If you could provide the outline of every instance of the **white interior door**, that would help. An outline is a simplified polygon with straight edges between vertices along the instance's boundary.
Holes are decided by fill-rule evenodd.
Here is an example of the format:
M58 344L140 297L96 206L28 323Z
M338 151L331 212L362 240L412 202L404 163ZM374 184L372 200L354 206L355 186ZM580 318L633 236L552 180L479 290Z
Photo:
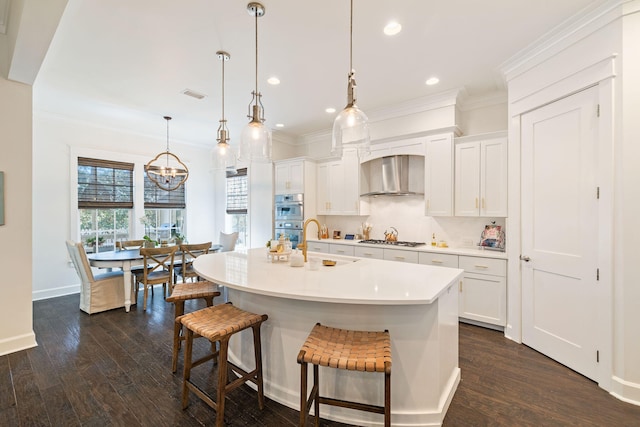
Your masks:
M598 164L596 159L597 129L597 89L591 88L522 115L522 146L522 300L523 343L543 353L582 374L597 381L597 337L595 325L598 309L596 288L597 278L597 195L596 172Z

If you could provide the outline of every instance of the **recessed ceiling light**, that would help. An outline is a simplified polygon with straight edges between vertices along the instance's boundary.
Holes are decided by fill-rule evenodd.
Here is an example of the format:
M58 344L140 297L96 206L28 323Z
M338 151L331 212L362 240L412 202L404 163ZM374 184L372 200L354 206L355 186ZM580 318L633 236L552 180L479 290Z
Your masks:
M199 100L200 100L206 97L206 95L195 91L190 89L186 89L182 91L182 94L195 98Z
M267 81L268 83L272 85L276 85L280 84L280 80L277 77L273 76L275 77L270 77Z
M285 125L281 123L277 123L275 126L279 128L283 128L284 126Z
M438 83L439 83L439 78L435 77L430 77L426 82L427 85L434 85Z
M384 28L384 33L389 36L395 35L399 33L401 31L402 27L399 23L395 21L390 21Z
M326 108L325 111L327 113L335 113L336 111L336 109L332 107L328 107L330 108Z

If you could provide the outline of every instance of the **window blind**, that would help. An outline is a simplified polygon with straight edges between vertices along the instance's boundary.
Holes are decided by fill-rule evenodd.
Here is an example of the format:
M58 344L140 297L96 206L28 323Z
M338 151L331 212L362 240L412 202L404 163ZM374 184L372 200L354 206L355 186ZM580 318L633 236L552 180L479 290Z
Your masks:
M186 208L185 195L185 190L186 184L182 185L175 190L171 191L167 191L158 187L145 173L144 178L144 209L160 209L164 208L169 209L182 209Z
M227 201L226 212L229 214L248 214L248 189L247 168L237 169L235 174L227 172L226 187Z
M133 208L133 172L134 164L129 163L78 157L78 208Z

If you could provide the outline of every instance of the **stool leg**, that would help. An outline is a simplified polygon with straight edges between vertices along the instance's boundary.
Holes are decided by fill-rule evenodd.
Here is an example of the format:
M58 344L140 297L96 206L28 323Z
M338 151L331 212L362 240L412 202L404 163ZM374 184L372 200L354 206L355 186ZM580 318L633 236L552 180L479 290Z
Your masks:
M256 369L256 375L255 375L257 384L258 398L259 409L263 411L264 405L264 401L263 378L262 367L261 344L261 336L260 331L261 323L257 324L258 325L253 325L254 349Z
M182 330L182 324L174 321L173 351L172 356L172 371L174 374L177 370L177 365L178 353L181 346L180 334ZM176 301L174 305L175 305L175 312L174 319L184 314L184 301Z
M384 423L385 427L390 427L391 423L391 385L390 376L391 374L389 370L386 370L385 375L385 392Z
M209 307L213 305L213 297L211 296L207 297L203 297L203 298L206 302L206 306Z
M187 384L190 379L190 374L192 362L192 353L193 335L193 331L187 328L186 332L184 358L183 382L182 393L182 410L186 409L188 405L188 388Z
M314 384L313 389L315 390L314 401L315 422L315 426L318 427L320 426L320 419L319 415L320 401L319 403L320 398L319 387L320 387L319 382L319 369L318 365L314 364L313 366L313 370Z
M227 380L227 365L228 345L230 336L227 336L220 340L220 348L218 356L218 370L219 368L218 376L217 399L216 407L217 412L216 417L216 427L224 427L224 418L225 400Z
M301 378L300 401L300 415L299 426L302 427L306 426L307 410L306 408L307 404L307 362L301 362Z

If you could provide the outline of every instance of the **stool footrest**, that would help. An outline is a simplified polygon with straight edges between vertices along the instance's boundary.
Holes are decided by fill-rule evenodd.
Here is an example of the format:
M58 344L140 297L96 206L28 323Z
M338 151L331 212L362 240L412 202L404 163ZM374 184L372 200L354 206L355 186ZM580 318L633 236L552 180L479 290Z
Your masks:
M256 376L258 372L258 369L255 369L250 372L247 372L231 362L227 360L227 364L233 372L240 375L240 376L226 385L225 390L230 391L245 383L246 381L250 381L257 385L258 385Z
M384 407L382 406L367 404L356 402L318 396L318 400L320 404L324 404L358 410L371 412L380 414L384 414Z

